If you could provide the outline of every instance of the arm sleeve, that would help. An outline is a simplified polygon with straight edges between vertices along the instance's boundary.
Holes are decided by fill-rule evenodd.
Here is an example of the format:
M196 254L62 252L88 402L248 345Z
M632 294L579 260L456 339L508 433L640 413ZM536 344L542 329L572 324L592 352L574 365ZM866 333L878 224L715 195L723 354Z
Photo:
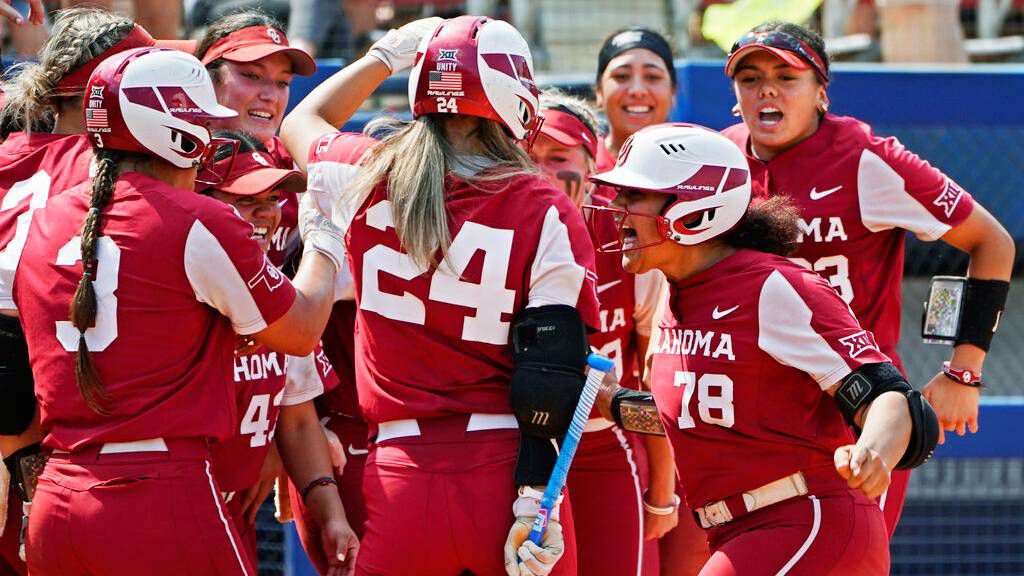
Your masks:
M642 336L650 336L654 327L654 323L660 320L659 312L663 310L663 304L668 296L668 285L663 273L656 269L635 276L635 290L634 323L636 333Z
M579 212L570 204L571 211L561 208L557 204L549 207L545 212L536 255L531 267L527 308L551 305L568 305L577 308L586 326L593 327L600 326L596 288L594 249Z
M289 356L286 377L286 383L281 403L284 406L294 406L313 399L333 390L338 384L339 380L331 364L323 350L322 345L318 343L314 350L310 355L302 357Z
M907 149L895 138L874 139L863 151L858 165L857 182L861 215L864 226L874 233L898 227L914 233L923 240L935 240L965 220L973 209L973 198L950 178Z
M223 210L212 210L202 218L195 220L187 236L184 255L185 272L198 300L213 307L230 320L236 333L246 335L259 332L283 316L291 307L295 298L295 290L289 281L267 258L263 251L251 237L251 226L237 215L231 207L225 205Z
M359 174L359 166L365 155L378 142L361 134L345 133L327 133L312 144L309 152L307 166L307 192L312 194L318 208L343 230L347 231L359 207L365 200L371 190L365 190L356 195L346 193L350 185Z
M850 309L824 280L812 272L803 270L782 272L774 270L767 278L761 288L758 305L758 346L778 362L805 372L815 380L822 390L826 390L861 365L889 361L879 350L871 333L861 327Z

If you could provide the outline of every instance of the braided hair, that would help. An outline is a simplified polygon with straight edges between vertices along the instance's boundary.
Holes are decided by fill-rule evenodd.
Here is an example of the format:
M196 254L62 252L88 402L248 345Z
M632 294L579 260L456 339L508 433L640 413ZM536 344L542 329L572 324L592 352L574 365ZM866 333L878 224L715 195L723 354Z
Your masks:
M98 305L94 285L96 279L98 239L101 235L101 213L111 199L118 174L120 161L127 155L123 152L107 149L95 149L97 169L92 181L89 209L81 231L81 259L84 273L78 285L69 308L69 319L80 334L76 359L76 384L88 407L100 415L110 415L103 404L108 397L91 357L86 340L86 331L96 323Z
M66 92L57 87L64 77L105 52L125 38L135 27L134 22L126 16L92 8L72 8L60 11L47 40L40 50L38 63L24 63L11 67L0 84L0 89L5 93L5 103L0 115L0 124L11 129L30 131L34 128L52 124L53 117L67 100L81 96L81 92Z

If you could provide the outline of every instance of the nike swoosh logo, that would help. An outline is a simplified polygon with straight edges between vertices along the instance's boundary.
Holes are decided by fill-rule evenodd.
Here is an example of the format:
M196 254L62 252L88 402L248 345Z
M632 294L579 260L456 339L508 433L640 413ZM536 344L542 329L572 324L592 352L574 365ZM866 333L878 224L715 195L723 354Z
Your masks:
M348 450L351 455L363 455L368 454L369 450L367 449L356 449L353 444L348 445Z
M622 279L618 280L601 285L598 285L596 289L598 293L604 292L606 290L622 282Z
M716 306L712 313L712 319L716 320L720 319L728 315L737 309L738 309L739 305L734 306L734 307L727 309L723 311L719 311L718 307Z
M811 200L818 200L827 196L841 189L842 185L833 188L817 192L816 187L812 187L809 195Z

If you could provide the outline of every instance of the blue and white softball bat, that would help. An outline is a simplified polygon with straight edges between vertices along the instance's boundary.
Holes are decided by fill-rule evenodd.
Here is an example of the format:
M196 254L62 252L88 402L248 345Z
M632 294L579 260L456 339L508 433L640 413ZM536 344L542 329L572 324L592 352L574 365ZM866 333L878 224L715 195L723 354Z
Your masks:
M529 538L534 544L540 545L543 533L546 527L550 513L557 501L565 484L570 467L591 412L605 374L614 368L614 361L595 353L590 353L587 360L590 369L588 377L557 459L541 501L541 508L533 525Z

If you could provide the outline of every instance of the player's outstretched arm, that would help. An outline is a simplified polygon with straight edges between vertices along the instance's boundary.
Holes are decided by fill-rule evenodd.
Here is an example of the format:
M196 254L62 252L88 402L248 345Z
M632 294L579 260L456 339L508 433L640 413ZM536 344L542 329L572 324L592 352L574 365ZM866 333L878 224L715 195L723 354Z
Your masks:
M372 46L367 55L350 64L322 83L305 97L282 122L280 136L289 152L304 172L311 144L325 134L336 130L346 122L381 83L392 74L409 68L413 65L417 47L424 36L431 33L442 22L440 18L434 17L415 21L393 30Z
M963 222L947 232L941 239L945 242L969 254L970 262L968 275L970 279L1005 281L1010 280L1015 254L1015 245L1012 237L998 221L979 204L975 204L970 216ZM923 393L935 409L940 423L940 443L944 442L944 431L953 431L962 436L968 431L975 433L978 428L978 408L980 397L980 388L955 382L943 372L938 372L924 388ZM955 346L948 365L955 370L968 370L973 374L980 376L987 351L975 344L963 343ZM963 322L975 322L983 320L976 318L965 318Z
M334 477L331 457L323 431L311 400L295 405L282 407L276 432L276 441L286 470L294 483L321 532L321 541L330 567L327 573L332 576L346 576L353 573L359 545L358 540L347 520Z
M906 450L911 436L912 426L906 395L891 390L880 395L862 412L860 420L863 424L862 432L856 444L840 447L834 454L835 465L840 475L847 480L850 487L861 491L869 498L878 498L888 487L891 479L890 472L901 459Z

